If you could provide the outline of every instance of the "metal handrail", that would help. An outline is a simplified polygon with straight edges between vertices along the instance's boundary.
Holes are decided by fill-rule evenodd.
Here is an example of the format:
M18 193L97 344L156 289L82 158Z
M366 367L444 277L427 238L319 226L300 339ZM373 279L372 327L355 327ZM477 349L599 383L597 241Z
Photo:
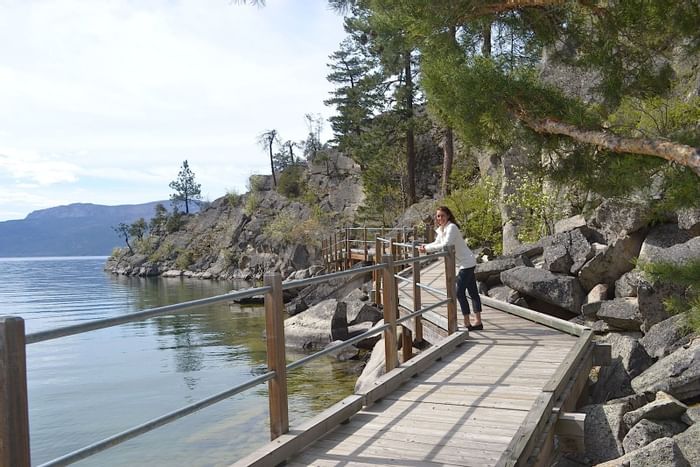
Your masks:
M271 290L270 286L248 289L244 291L234 292L196 300L158 307L126 315L95 320L90 322L68 326L27 334L25 338L26 344L31 344L86 332L110 327L160 316L184 311L215 303L240 299L247 298L267 292Z
M251 379L231 388L118 433L42 464L41 467L60 466L75 462L100 452L235 395L257 385L277 378L277 372L269 371L264 374ZM28 334L24 336L25 345L31 344L147 319L168 314L177 313L215 303L242 299L275 292L271 284L263 287L259 287L186 302L149 309L123 316L101 319L90 322ZM350 277L388 268L387 262L305 279L291 281L281 284L277 290L288 290L328 281L339 278ZM385 323L341 343L330 346L325 349L286 365L286 370L291 370L302 366L320 357L351 345L357 342L385 331L391 327L392 323ZM451 301L448 299L413 312L409 316L399 319L395 323L401 323ZM424 261L427 256L393 262L392 266ZM447 256L448 252L439 252L428 256L435 257Z
M232 388L213 395L207 398L191 404L121 432L42 464L38 467L55 467L68 465L98 453L171 422L240 393L257 385L268 381L275 377L275 372L268 372Z

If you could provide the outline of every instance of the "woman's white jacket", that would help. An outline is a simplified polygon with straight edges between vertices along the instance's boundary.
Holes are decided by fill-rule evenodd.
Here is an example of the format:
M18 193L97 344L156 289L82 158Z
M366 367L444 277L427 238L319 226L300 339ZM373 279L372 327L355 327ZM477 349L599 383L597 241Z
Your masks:
M440 250L444 247L450 245L455 245L455 260L457 269L465 269L475 267L476 260L474 255L465 242L457 226L454 223L450 222L444 226L440 226L435 230L436 234L436 239L431 243L425 245L426 252L435 252Z

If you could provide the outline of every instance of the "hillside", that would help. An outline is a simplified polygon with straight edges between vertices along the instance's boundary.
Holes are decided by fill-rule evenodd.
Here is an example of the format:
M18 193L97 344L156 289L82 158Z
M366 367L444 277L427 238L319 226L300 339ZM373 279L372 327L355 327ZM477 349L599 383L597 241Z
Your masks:
M29 214L25 219L0 222L0 257L51 256L108 256L114 247L123 245L123 241L117 235L112 228L121 222L130 223L140 218L150 219L153 215L155 205L161 203L167 207L171 206L169 201L156 201L142 204L110 206L86 203L78 203L35 211Z

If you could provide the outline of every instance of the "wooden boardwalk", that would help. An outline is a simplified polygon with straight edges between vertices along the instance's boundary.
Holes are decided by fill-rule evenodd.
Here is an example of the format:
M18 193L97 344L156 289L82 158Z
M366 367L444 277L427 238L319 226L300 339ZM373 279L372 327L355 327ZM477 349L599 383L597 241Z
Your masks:
M461 325L457 340L464 340L459 346L379 400L365 407L350 418L348 422L337 426L286 463L295 466L375 466L386 465L419 466L441 465L472 466L513 465L509 460L525 425L532 424L533 413L543 408L538 405L549 382L562 372L565 360L577 343L578 337L490 307L485 307L482 315L485 330L466 333ZM440 262L423 269L420 282L444 290L444 264ZM412 292L401 285L400 301L407 307L412 307ZM423 305L441 300L423 292ZM446 309L437 309L437 313L446 323Z

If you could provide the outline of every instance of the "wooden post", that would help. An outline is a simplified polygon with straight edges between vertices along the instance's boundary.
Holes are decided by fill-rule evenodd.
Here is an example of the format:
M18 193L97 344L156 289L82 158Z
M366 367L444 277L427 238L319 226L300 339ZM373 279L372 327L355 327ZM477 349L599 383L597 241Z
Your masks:
M333 250L334 266L334 270L338 270L338 257L337 236L337 232L333 232Z
M397 343L397 335L396 318L398 309L398 305L396 291L396 280L394 276L394 272L393 259L391 255L383 255L383 262L386 266L383 270L383 290L384 306L383 310L385 323L391 325L388 329L384 331L385 347L385 360L386 364L385 368L387 373L398 366Z
M413 342L411 330L404 326L401 326L402 348L402 362L405 362L411 359L413 355L412 350Z
M375 291L375 303L380 306L382 303L381 286L382 288L382 275L383 273L379 271L374 271L376 272ZM383 247L382 241L377 237L375 240L375 249L374 260L375 264L379 264L383 255L382 249Z
M455 289L456 285L455 246L451 245L444 248L448 253L444 260L445 268L445 285L448 299L450 300L447 305L448 313L448 334L452 334L457 331L457 321Z
M16 467L30 467L30 449L28 407L26 371L26 357L24 319L17 317L5 316L0 318L0 465Z
M346 227L345 232L345 248L346 252L345 263L345 269L350 269L352 263L351 252L350 231L348 227Z
M367 235L367 230L366 225L363 230L364 259L365 262L367 262L369 258L368 254L369 248L368 250Z
M418 285L420 282L421 262L416 260L413 264L413 272L412 276L413 282L414 311L419 310L422 306L421 289ZM422 319L420 315L414 318L415 328L415 338L416 342L421 343L423 339ZM419 258L420 254L417 247L414 244L413 251L413 258L415 259Z
M266 293L264 299L266 323L267 364L269 370L276 373L275 377L268 382L270 419L270 427L271 439L274 439L289 431L288 403L287 390L286 363L283 313L284 308L282 294L282 281L280 273L266 273L264 277L264 285L269 286L273 289Z

